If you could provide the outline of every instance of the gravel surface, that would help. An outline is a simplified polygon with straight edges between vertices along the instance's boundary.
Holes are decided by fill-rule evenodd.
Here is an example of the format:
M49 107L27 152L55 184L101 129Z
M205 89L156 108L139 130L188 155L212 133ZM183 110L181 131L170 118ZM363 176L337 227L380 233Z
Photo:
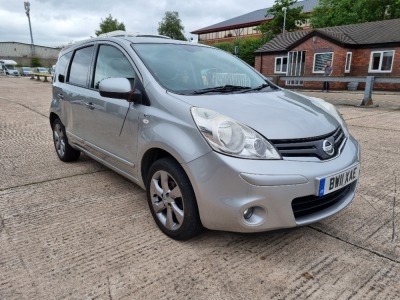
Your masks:
M350 130L362 145L362 164L360 184L353 203L342 212L321 222L300 228L255 234L241 234L212 231L206 231L192 240L180 242L169 239L157 228L148 209L144 191L134 184L84 155L77 162L65 164L59 161L54 150L48 118L48 113L51 97L51 84L28 79L0 76L0 299L252 299L400 299L400 196L400 97L398 93L375 93L372 101L379 107L367 108L357 107L361 102L363 93L303 91L308 95L321 97L335 104L346 120Z

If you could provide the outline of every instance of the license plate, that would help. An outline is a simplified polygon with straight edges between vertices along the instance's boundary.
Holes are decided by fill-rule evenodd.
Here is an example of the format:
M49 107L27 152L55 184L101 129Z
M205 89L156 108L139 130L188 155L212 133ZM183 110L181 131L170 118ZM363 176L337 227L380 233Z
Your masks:
M325 178L320 179L319 182L319 191L318 195L323 196L333 192L353 182L358 179L359 175L359 164L356 165L341 172Z

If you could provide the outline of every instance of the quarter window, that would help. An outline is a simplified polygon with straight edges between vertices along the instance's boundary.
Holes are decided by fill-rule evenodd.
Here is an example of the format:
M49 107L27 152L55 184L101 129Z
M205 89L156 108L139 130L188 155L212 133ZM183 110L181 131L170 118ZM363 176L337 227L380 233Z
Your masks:
M68 65L69 62L72 55L72 52L68 52L68 53L60 57L57 63L56 71L57 75L62 75L61 81L64 82L64 76L65 76ZM60 79L59 76L56 76L57 80Z
M313 73L324 73L324 71L323 70L326 65L327 62L330 61L332 62L332 67L333 65L333 52L327 52L325 53L315 53L314 56L314 62Z
M275 73L282 73L286 74L287 70L287 57L276 57L275 60Z
M371 52L371 56L369 68L369 72L391 72L393 63L394 52L395 51L392 50L388 51L375 51Z
M352 58L352 52L347 52L346 57L345 72L346 73L350 73L351 64Z
M85 48L79 49L75 52L71 66L69 78L69 83L85 87L87 86L87 82L90 66L92 59L93 52L94 46L90 46Z

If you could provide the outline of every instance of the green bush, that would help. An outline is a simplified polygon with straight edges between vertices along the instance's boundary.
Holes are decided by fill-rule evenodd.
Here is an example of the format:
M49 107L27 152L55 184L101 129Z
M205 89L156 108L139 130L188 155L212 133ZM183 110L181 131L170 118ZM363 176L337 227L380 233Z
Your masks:
M220 49L233 54L234 52L234 47L235 47L234 43L224 42L220 43L217 43L212 45L212 46Z
M237 39L236 41L229 43L230 42L225 42L214 44L212 46L228 52L234 54L234 50L237 45L238 48L238 57L248 63L249 65L254 66L255 62L255 54L254 52L264 44L265 40L261 38L247 38L245 39Z
M32 57L31 63L31 67L39 67L41 66L40 59L37 57Z

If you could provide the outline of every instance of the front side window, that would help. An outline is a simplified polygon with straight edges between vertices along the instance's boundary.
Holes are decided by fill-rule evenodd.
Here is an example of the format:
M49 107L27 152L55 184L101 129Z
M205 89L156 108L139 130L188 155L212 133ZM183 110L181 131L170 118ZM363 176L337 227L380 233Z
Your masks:
M287 70L287 57L276 57L275 60L275 73L277 73L286 74Z
M394 54L394 50L389 50L391 51L375 51L371 52L371 56L369 68L369 72L391 72L392 70L393 60Z
M324 68L329 60L330 61L331 61L333 67L333 52L328 52L324 53L315 53L314 56L314 60L313 73L324 73Z
M347 52L346 57L345 69L345 73L349 73L350 71L351 64L352 58L352 52Z
M76 50L72 62L68 82L77 85L81 86L86 87L89 73L90 66L92 59L93 54L94 46L87 47Z
M100 45L96 63L94 78L94 81L93 85L95 89L99 89L99 84L103 79L110 78L126 78L131 80L135 78L135 73L133 68L129 61L122 52L118 49L112 46L108 45Z

